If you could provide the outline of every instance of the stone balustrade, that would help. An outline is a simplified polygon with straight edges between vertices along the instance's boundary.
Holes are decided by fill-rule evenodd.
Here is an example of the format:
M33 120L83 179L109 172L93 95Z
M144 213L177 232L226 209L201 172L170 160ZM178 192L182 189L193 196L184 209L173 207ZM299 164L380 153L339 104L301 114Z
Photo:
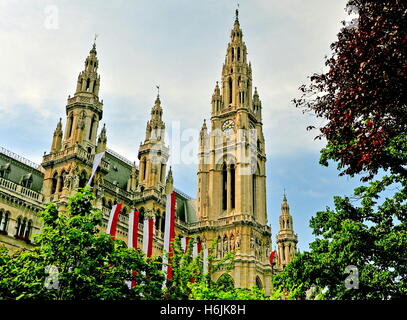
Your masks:
M0 187L16 193L21 195L24 197L37 202L42 202L43 198L42 194L37 192L18 184L6 179L2 178L0 178Z

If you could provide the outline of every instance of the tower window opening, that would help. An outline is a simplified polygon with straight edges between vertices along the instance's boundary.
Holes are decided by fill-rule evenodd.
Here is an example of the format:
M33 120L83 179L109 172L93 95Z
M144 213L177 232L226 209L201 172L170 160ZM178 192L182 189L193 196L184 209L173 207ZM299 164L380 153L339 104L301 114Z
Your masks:
M231 57L232 59L232 63L234 60L234 48L233 47L231 53L232 53Z
M57 186L58 176L56 172L53 176L51 184L51 194L54 194L56 192Z
M240 56L241 50L240 52L240 47L238 47L237 52L237 60L240 61Z
M226 163L223 163L222 170L222 209L225 210L227 209L227 170Z
M256 213L256 176L254 173L252 176L252 195L253 211L253 215L257 214Z
M232 90L233 92L232 78L230 77L228 81L229 81L229 103L232 103L232 98L233 94Z
M144 157L143 162L143 167L142 180L145 180L146 176L146 160Z
M86 84L86 91L89 91L90 85L90 78L88 78Z
M231 188L230 192L231 200L231 208L235 208L235 166L233 163L230 167L231 183Z
M0 231L3 231L3 233L6 233L7 226L9 218L9 212L5 212L2 210L0 210Z
M91 125L90 126L88 139L91 140L93 134L94 126L95 128L96 119L94 116L91 121Z
M72 133L73 123L73 114L71 113L68 120L69 124L68 125L68 129L67 136L70 137L71 137Z

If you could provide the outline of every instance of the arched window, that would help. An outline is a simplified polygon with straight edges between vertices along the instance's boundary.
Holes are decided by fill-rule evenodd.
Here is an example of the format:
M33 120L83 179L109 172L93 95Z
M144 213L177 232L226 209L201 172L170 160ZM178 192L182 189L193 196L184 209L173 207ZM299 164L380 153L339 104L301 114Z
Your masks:
M142 163L142 171L143 169L142 176L142 180L144 181L146 177L146 158L143 158Z
M84 171L83 170L80 176L79 183L79 188L84 188L87 182L86 172Z
M222 209L225 210L227 209L227 168L226 163L223 163L222 168Z
M90 126L88 139L91 140L93 133L94 128L96 123L96 117L94 116L91 121L91 125Z
M229 104L231 104L232 103L233 91L232 79L230 76L228 81L229 89Z
M158 230L159 230L160 222L161 216L160 218L160 214L159 211L156 215L155 220L155 229Z
M237 52L237 60L240 61L240 47L238 47Z
M252 174L252 196L253 212L254 217L256 214L256 186L256 174Z
M140 210L139 219L139 224L143 224L144 222L144 209L143 206Z
M231 185L230 195L231 199L231 208L235 208L235 165L233 164L232 163L230 167Z
M165 231L165 213L162 217L161 228L161 232L164 233Z
M59 181L59 185L58 192L62 192L62 191L64 187L64 178L66 174L65 171L62 171L61 175L58 177Z
M58 178L58 174L59 173L55 172L52 178L51 185L51 192L49 193L54 194L55 194L57 187Z
M68 122L67 129L68 127L67 136L68 138L71 137L72 133L73 123L73 113L71 113L68 118Z
M24 237L26 229L27 224L27 220L25 217L22 221L22 223L18 234L20 237Z
M88 78L86 84L86 91L89 91L90 85L90 78Z
M4 210L0 210L0 234L7 234L7 229L9 218L9 212L4 212Z
M29 220L27 226L24 236L25 239L28 240L31 234L32 226L32 222L33 221Z
M231 53L232 63L234 60L234 48L233 47Z
M21 226L21 219L22 221L21 217L18 217L17 219L16 230L16 234L14 235L18 236L19 234L19 233Z

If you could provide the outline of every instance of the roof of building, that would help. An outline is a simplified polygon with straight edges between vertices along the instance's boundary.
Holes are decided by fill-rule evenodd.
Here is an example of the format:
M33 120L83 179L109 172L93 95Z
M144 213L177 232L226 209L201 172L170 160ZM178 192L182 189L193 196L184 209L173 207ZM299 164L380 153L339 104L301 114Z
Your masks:
M20 184L24 181L28 179L32 181L27 187L32 190L37 192L41 192L43 181L43 175L41 166L21 156L2 147L0 147L0 166L1 170L7 170L7 179L17 184Z

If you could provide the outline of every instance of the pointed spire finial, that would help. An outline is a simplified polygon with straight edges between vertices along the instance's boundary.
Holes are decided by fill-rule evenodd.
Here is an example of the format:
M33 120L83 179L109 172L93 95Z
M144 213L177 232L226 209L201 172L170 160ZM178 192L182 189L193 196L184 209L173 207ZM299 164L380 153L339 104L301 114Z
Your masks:
M237 8L235 12L235 23L239 23L238 14L239 16L239 3L237 3Z
M96 40L99 35L97 34L95 34L94 40L93 47L96 48Z

